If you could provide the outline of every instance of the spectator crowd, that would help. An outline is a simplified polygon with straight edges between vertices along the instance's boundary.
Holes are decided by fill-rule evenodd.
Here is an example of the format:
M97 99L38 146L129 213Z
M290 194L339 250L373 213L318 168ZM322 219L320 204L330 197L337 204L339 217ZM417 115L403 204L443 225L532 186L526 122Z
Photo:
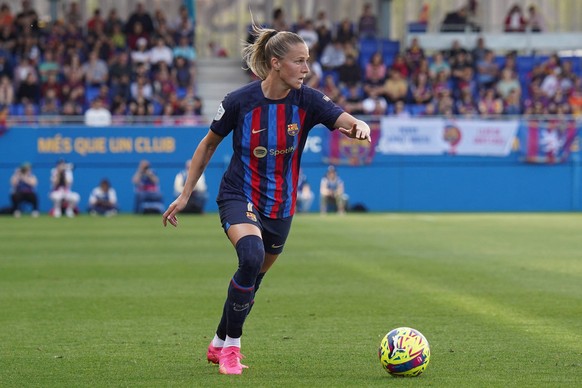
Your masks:
M121 19L114 7L104 16L98 7L85 23L81 17L78 2L71 2L63 19L48 23L42 22L29 0L22 0L22 9L14 15L9 2L0 4L0 106L13 116L21 116L23 123L43 122L48 123L77 120L89 110L87 125L106 125L110 123L140 122L145 117L156 116L159 123L172 124L184 122L198 124L202 119L202 101L196 94L196 79L195 66L197 54L194 45L194 24L185 6L180 7L179 15L172 17L159 8L151 15L140 2L127 20Z
M10 3L0 5L0 105L12 116L19 116L22 123L47 123L70 122L84 116L85 125L99 126L147 121L162 125L186 124L193 125L203 123L202 100L196 93L196 52L194 44L194 22L183 5L176 17L168 17L161 8L150 14L140 2L127 20L120 19L114 7L104 17L97 7L87 22L82 22L77 2L71 2L64 19L43 25L29 0L22 0L22 10L13 15ZM415 38L408 46L387 55L382 48L383 40L378 38L378 21L371 4L365 3L357 20L330 21L324 9L311 17L300 16L294 23L288 23L283 8L275 9L269 26L278 30L291 30L300 35L310 47L310 74L305 83L319 89L353 115L459 115L463 116L577 114L582 111L582 86L579 73L581 67L577 57L567 61L555 54L543 57L520 56L516 53L494 53L481 37L475 47L463 47L457 40L446 50L427 53ZM534 31L543 31L543 21L534 6L528 8L529 16L524 16L519 6L509 7L504 27L506 32L521 32L528 26ZM363 52L363 41L376 42L379 51L366 57Z

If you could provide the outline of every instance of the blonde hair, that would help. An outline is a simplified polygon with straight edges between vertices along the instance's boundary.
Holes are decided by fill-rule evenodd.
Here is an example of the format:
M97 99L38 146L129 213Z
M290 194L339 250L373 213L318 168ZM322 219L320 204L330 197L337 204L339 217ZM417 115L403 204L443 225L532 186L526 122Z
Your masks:
M257 77L264 80L268 75L271 69L271 65L270 61L272 57L282 59L292 46L299 43L305 44L304 40L298 35L292 32L286 31L278 31L273 29L257 26L253 20L251 33L255 38L254 43L246 43L242 50L242 56L248 67Z

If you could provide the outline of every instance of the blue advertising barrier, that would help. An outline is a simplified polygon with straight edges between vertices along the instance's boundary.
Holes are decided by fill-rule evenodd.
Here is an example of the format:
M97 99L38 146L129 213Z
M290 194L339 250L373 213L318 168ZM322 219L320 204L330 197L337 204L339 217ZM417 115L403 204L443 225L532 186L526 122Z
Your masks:
M371 211L579 211L582 207L581 195L580 154L579 149L563 164L537 164L525 163L517 151L506 157L485 157L450 155L420 156L375 154L371 163L359 166L340 165L338 171L345 184L350 206L358 204ZM148 159L159 177L165 205L174 200L173 183L176 173L182 169L186 160L190 158L197 144L208 131L208 127L125 127L93 128L78 126L39 128L22 126L11 128L0 137L0 207L9 205L9 180L12 173L22 162L30 162L39 181L38 191L42 213L49 210L50 170L59 158L63 158L74 165L75 182L72 188L81 195L80 209L85 211L90 190L103 178L108 178L117 191L121 210L126 213L132 211L134 194L131 178L141 160ZM302 166L316 195L312 211L318 211L319 182L327 167L325 155L331 133L325 128L317 127L311 131L303 156ZM223 173L231 157L231 138L227 137L220 145L206 171L210 199L205 210L212 212L218 210L214 200Z

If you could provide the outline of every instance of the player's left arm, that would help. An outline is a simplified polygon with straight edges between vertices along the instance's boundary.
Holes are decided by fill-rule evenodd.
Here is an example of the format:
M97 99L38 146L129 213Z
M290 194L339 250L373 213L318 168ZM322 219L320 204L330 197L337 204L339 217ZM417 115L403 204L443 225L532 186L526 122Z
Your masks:
M357 119L347 112L343 112L338 118L333 126L336 128L347 137L356 139L361 140L367 140L371 143L370 128L367 123L361 120Z

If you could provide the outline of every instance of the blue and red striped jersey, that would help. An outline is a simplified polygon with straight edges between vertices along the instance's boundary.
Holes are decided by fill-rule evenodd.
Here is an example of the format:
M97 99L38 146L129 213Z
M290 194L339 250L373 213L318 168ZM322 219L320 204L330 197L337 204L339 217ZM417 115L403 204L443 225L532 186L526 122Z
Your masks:
M267 218L284 218L293 215L295 211L297 185L301 157L309 131L317 124L323 124L331 130L343 110L322 93L304 85L299 89L292 89L286 98L279 100L270 100L265 97L261 88L261 81L255 81L230 93L224 98L210 127L213 132L223 137L233 133L233 154L229 165L222 179L217 200L237 198L245 199L251 203Z

